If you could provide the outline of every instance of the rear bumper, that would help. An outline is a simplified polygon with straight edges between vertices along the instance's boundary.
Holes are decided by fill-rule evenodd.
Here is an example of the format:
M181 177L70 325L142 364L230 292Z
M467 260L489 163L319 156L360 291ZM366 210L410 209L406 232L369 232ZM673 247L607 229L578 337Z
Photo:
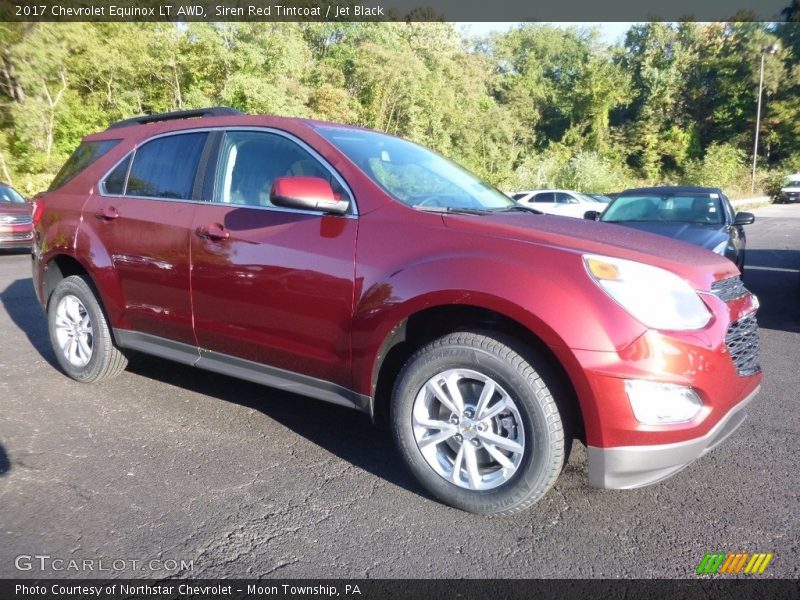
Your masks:
M610 489L625 489L641 487L656 483L673 475L720 444L738 428L747 417L746 406L759 391L760 385L742 401L736 405L704 435L690 440L675 443L652 445L612 447L606 448L588 445L588 458L589 484L594 487Z

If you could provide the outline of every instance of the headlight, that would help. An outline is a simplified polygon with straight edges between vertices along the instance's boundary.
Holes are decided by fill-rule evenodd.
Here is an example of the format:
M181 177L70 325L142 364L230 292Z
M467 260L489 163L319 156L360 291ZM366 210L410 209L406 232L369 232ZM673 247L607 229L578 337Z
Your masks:
M699 296L691 286L675 274L660 268L632 261L595 255L584 255L584 260L588 273L601 288L636 319L649 328L665 330L692 330L701 328L709 322L711 314Z
M728 240L724 240L714 247L712 251L720 255L724 256L728 245Z

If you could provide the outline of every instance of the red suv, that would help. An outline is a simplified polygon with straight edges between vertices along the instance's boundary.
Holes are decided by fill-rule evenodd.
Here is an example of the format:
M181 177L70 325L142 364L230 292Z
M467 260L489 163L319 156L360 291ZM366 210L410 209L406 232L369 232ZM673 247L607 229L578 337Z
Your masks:
M575 437L587 443L589 483L604 488L630 488L650 484L672 475L725 439L745 418L744 408L759 389L757 299L743 287L735 264L705 249L615 225L535 214L444 158L413 143L374 131L301 119L242 115L230 109L217 108L129 119L86 138L46 192L35 199L33 269L36 293L47 314L52 345L62 369L77 381L94 382L117 374L126 367L125 351L134 350L361 410L389 420L400 454L421 485L441 501L478 514L509 514L531 505L555 483Z

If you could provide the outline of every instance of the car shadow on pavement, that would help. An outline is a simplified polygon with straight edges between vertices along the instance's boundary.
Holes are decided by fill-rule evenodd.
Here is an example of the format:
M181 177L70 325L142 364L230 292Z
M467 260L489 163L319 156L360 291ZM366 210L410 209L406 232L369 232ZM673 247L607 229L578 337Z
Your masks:
M794 332L800 332L800 250L747 249L743 279L747 288L758 296L760 303L758 314L758 323L761 328Z
M388 427L371 424L368 416L353 410L264 386L175 363L169 363L169 368L165 368L165 360L138 354L132 355L128 370L142 376L256 410L342 459L389 482L426 498L431 498L407 473L399 455L395 450Z
M0 293L0 304L7 313L12 321L27 337L41 357L53 366L57 365L49 340L49 336L47 328L47 322L35 294L31 278L15 280Z
M0 444L0 477L7 475L10 470L11 466L9 458L2 444Z

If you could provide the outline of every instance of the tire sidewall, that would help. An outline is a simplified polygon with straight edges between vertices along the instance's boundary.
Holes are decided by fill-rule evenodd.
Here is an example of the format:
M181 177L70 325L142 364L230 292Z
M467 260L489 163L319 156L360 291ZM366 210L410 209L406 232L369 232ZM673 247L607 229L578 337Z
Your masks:
M520 370L531 366L521 360L523 366L515 365L485 350L466 346L451 345L422 351L409 361L400 373L395 387L391 409L392 428L396 443L408 466L423 486L436 497L446 503L468 511L489 514L505 512L527 501L533 496L537 498L549 488L553 462L559 459L553 451L553 444L558 437L553 427L552 413L548 415L541 399L550 395L546 387L532 386ZM456 368L472 369L492 378L510 394L520 414L525 435L525 454L518 469L509 481L494 489L481 491L465 489L447 481L434 471L424 459L417 445L412 426L412 411L415 398L422 387L430 378L443 371ZM562 428L559 420L557 429Z
M48 303L48 328L51 344L58 364L67 375L78 381L94 381L103 367L103 359L108 350L105 345L108 336L104 335L107 324L99 304L92 290L85 280L79 276L70 276L59 283L52 293ZM61 300L67 295L73 295L80 300L90 317L93 331L92 342L92 357L84 367L78 367L72 364L64 354L57 340L55 322L57 308Z

